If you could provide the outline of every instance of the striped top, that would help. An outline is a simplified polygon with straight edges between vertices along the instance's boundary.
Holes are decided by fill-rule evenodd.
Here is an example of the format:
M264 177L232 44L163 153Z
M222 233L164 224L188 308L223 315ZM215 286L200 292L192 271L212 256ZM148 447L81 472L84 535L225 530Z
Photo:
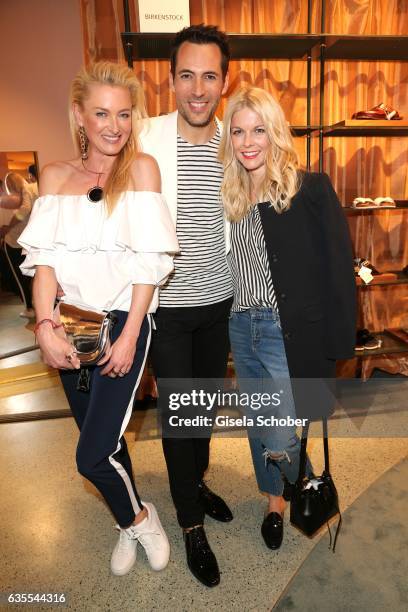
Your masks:
M222 165L217 159L220 137L218 128L215 136L207 143L200 145L194 145L185 141L178 135L177 140L177 235L180 247L180 253L174 257L174 271L165 286L161 288L160 299L160 306L169 307L183 307L208 305L222 301L232 296L232 283L226 256L225 241L224 216L220 195L220 187L223 175Z
M228 256L228 261L232 276L234 292L234 299L232 311L242 311L250 308L271 307L278 310L276 297L272 281L264 237L258 206L253 206L248 215L238 222L231 222L231 249Z

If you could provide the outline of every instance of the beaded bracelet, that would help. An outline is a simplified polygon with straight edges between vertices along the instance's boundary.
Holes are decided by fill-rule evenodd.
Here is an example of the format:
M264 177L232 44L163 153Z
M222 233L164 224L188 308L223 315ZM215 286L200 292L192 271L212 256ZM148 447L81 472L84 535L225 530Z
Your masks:
M36 324L34 328L34 334L36 334L40 326L45 323L50 323L53 329L56 329L62 327L63 325L62 323L60 324L55 323L52 319L46 318L44 319L43 319L37 323Z

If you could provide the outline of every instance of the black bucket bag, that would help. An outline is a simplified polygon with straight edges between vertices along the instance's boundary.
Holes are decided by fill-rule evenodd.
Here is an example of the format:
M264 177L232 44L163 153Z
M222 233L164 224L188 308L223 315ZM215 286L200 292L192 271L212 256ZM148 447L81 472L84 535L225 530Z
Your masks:
M338 514L339 519L332 549L334 553L342 518L339 510L337 490L330 472L328 438L327 418L322 417L323 431L324 455L325 464L324 470L320 477L305 478L306 462L306 453L309 427L309 423L304 427L302 433L300 456L299 473L297 481L291 488L291 498L290 519L291 523L308 536L313 536L326 522L330 536L329 549L333 543L329 524L329 520Z

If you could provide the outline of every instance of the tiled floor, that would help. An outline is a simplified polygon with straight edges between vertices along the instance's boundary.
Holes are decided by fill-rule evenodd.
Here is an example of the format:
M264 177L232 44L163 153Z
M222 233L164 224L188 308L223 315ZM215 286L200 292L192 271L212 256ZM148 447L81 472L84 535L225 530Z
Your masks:
M166 610L177 612L253 610L257 612L269 611L319 539L309 540L292 528L286 515L284 544L278 552L272 552L264 546L260 532L265 502L257 491L247 441L242 437L231 437L227 434L213 436L211 462L208 478L210 486L225 497L234 512L234 520L229 524L220 524L208 519L206 523L207 534L218 559L222 574L221 583L216 589L206 589L194 579L186 568L183 544L169 493L167 475L160 442L156 437L154 411L135 414L126 435L142 500L155 502L173 548L169 565L163 572L155 573L149 568L142 550L132 571L122 579L112 576L109 570L109 558L117 537L112 518L95 489L77 474L74 463L77 430L72 418L0 424L1 530L0 591L67 593L67 609L88 612L110 611L114 612ZM382 474L407 454L407 414L404 408L404 389L397 385L370 395L370 387L364 387L365 392L350 421L347 402L330 427L335 436L331 440L332 471L338 488L343 511ZM66 410L67 404L60 386L42 384L38 389L22 388L14 395L4 394L0 401L0 416L32 411ZM19 347L33 340L22 319L7 319L2 308L3 327L0 333L0 348L10 350L10 342L15 338ZM310 448L316 471L322 468L322 448L317 438L312 438ZM13 367L39 358L37 352L0 362L0 367ZM28 607L9 607L2 598L0 608L10 610ZM340 601L337 611L344 610ZM35 609L51 609L37 605ZM12 306L17 313L19 305Z
M341 602L342 610L349 612L382 612L387 609L396 612L406 612L408 599L408 569L407 546L408 536L407 511L408 489L408 458L391 468L365 491L343 515L344 522L335 555L326 555L330 536L324 536L314 548L285 591L276 607L277 612L315 612L319 610L336 610Z
M109 558L116 539L112 518L93 487L76 474L74 459L77 431L72 418L0 425L0 461L2 477L0 512L2 519L2 552L0 562L2 590L64 592L68 595L69 609L84 611L169 610L173 611L230 610L269 610L317 541L305 538L286 521L284 543L280 551L272 552L263 545L259 530L265 503L256 490L247 442L244 438L213 438L211 467L208 477L210 485L227 499L236 517L229 525L220 524L208 519L206 523L209 539L218 558L222 574L221 586L210 590L200 585L186 569L181 535L175 519L160 442L156 440L135 441L132 430L126 434L142 499L151 500L157 505L172 546L171 560L167 569L157 575L149 568L142 550L130 575L120 578L109 575ZM333 439L332 444L332 463L343 510L381 474L407 453L406 439ZM322 461L320 443L312 439L312 458L318 468Z

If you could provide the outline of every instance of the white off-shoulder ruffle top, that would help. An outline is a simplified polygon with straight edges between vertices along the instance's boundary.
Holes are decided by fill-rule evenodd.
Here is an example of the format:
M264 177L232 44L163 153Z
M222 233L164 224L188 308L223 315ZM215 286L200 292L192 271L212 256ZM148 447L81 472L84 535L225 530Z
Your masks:
M133 284L151 284L157 287L165 282L173 267L172 254L179 250L175 229L163 196L159 193L144 191L129 191L122 194L112 214L108 217L103 201L91 204L85 195L47 195L39 197L35 203L29 222L18 239L27 255L20 267L24 274L34 277L36 265L46 265L54 268L57 280L64 292L66 301L83 304L99 309L129 311ZM154 312L158 304L158 290L156 290L148 312Z

